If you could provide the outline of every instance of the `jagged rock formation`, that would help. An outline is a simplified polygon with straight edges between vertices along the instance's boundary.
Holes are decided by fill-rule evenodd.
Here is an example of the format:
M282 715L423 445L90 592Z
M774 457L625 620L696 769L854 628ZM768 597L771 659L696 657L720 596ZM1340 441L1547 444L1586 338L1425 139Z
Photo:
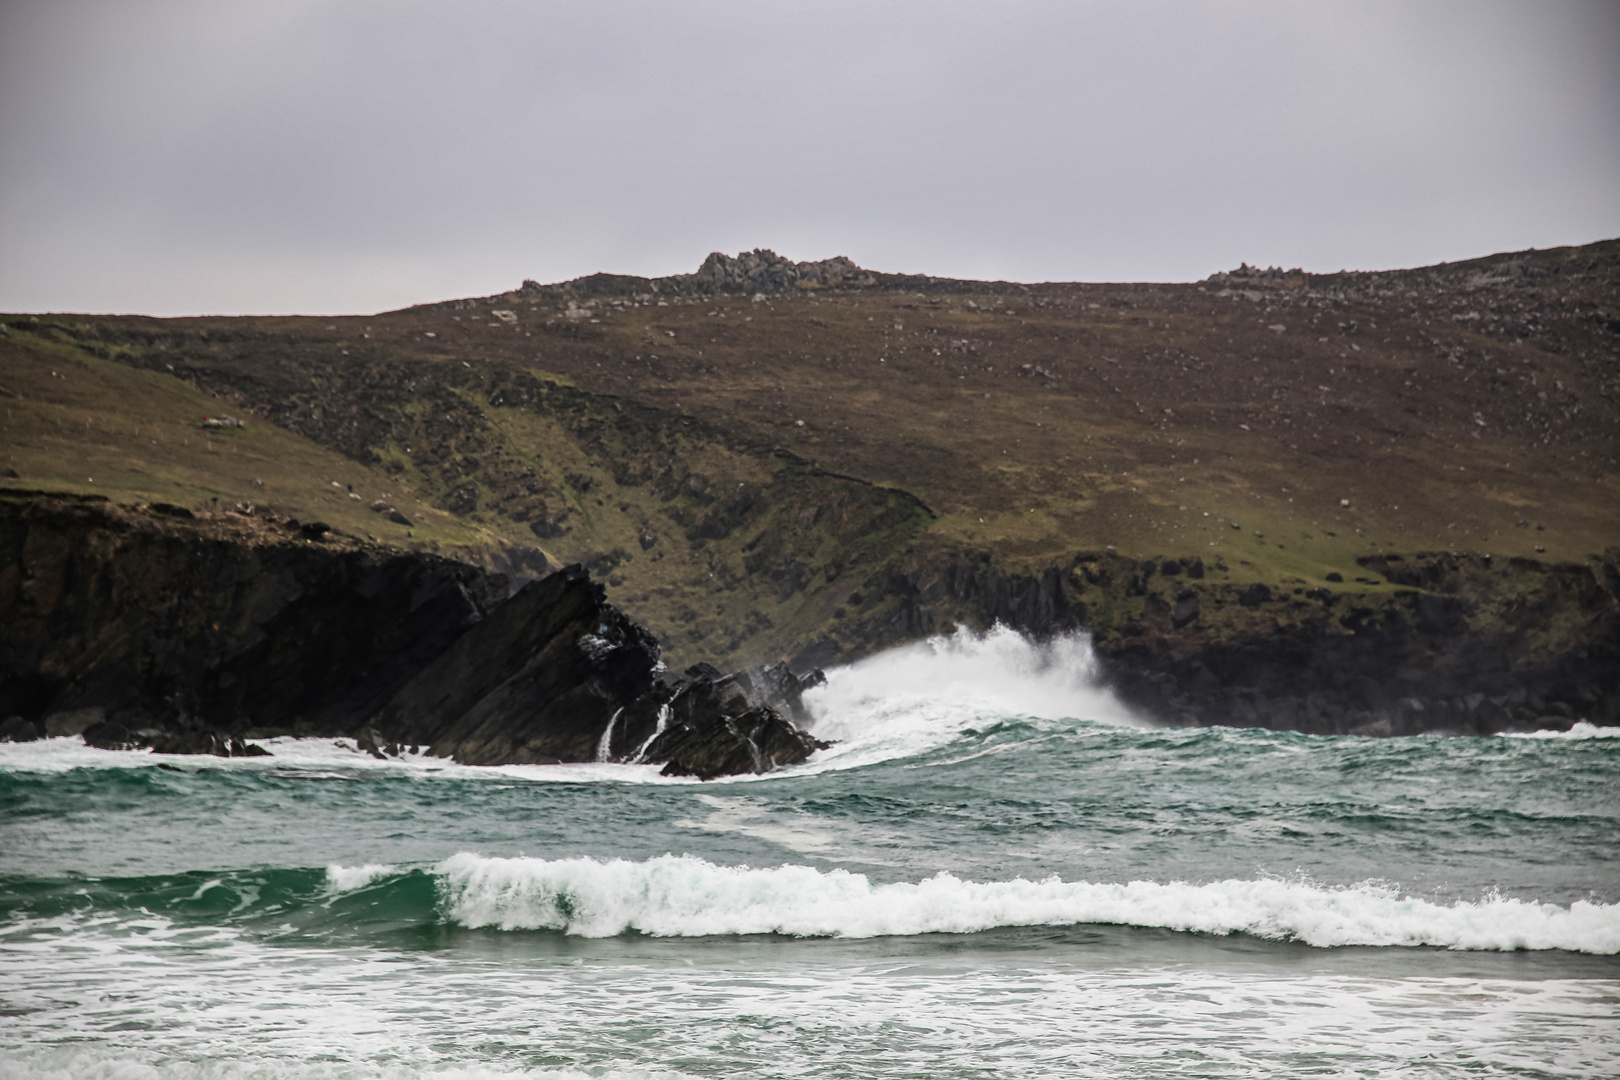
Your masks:
M774 664L727 676L708 664L690 667L683 678L662 681L659 691L627 710L620 727L606 733L599 749L608 760L665 761L664 775L689 775L707 779L718 775L766 771L805 760L813 750L827 747L795 725L809 720L802 701L803 691L825 680L819 668L802 678L793 675L786 665Z
M693 290L700 292L741 292L774 293L796 288L818 288L860 284L872 284L876 281L847 257L841 256L819 261L794 262L768 249L756 249L733 257L717 252L711 253L691 278ZM660 291L675 284L668 278L656 281Z
M800 290L877 284L877 278L843 255L824 260L795 262L768 249L761 248L731 256L716 251L710 254L695 273L651 278L597 273L558 285L543 286L531 280L524 281L517 295L530 296L555 292L580 296L645 294L663 296L704 295L726 293L771 294Z
M508 600L506 577L436 556L395 552L356 543L325 527L228 515L204 517L176 507L135 510L97 499L7 495L0 504L0 740L81 734L93 746L236 756L266 753L250 740L282 735L350 736L379 757L411 744L471 765L611 760L668 762L671 774L711 777L802 762L819 745L780 711L802 722L801 681L780 667L730 677L706 668L675 679L663 673L655 638L612 606L582 568L570 567L529 584Z

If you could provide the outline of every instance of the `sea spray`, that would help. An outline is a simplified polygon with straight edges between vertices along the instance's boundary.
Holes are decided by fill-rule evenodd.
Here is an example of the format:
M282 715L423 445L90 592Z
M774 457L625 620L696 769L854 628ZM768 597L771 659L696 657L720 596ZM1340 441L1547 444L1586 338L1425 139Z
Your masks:
M984 634L967 628L894 649L828 672L827 683L804 694L816 736L841 744L798 769L805 772L835 762L841 767L918 754L945 745L966 729L993 717L1024 717L1050 721L1083 720L1116 726L1146 726L1101 686L1099 663L1088 636L1077 631L1038 642L1000 624Z
M399 873L398 867L386 864L369 863L358 867L347 867L337 864L332 864L327 867L326 873L328 890L334 894L350 892L366 887L379 880Z
M442 918L469 927L555 930L587 937L606 937L632 931L671 937L747 934L859 938L936 933L971 933L1001 927L1100 923L1297 941L1314 946L1434 946L1466 950L1560 950L1601 954L1620 953L1620 905L1576 901L1567 907L1495 896L1443 905L1402 895L1388 887L1368 883L1340 889L1278 879L1230 880L1195 885L1181 882L1092 883L1057 879L972 882L943 872L915 883L874 884L863 874L790 865L770 869L718 866L696 857L668 855L644 861L576 859L488 858L462 852L436 867Z

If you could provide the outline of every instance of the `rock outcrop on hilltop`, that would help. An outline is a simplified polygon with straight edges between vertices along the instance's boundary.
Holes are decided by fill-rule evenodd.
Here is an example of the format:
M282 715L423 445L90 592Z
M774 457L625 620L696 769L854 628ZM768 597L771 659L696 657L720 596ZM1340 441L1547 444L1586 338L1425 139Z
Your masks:
M801 729L803 681L779 666L727 677L708 667L674 677L664 671L653 635L605 601L603 588L575 566L530 583L509 599L506 577L440 557L361 545L322 526L230 514L204 516L177 507L125 508L97 499L6 494L0 509L0 740L79 734L92 746L234 756L266 753L253 740L281 735L350 736L379 757L411 747L469 764L550 763L616 760L666 764L666 773L706 778L796 764L821 745Z
M788 291L874 285L879 278L844 256L815 261L795 261L763 248L730 256L720 252L710 253L696 272L652 278L602 273L590 275L557 285L542 285L531 280L524 281L517 295L539 295L555 292L581 296L651 294L665 297L733 293L774 295Z

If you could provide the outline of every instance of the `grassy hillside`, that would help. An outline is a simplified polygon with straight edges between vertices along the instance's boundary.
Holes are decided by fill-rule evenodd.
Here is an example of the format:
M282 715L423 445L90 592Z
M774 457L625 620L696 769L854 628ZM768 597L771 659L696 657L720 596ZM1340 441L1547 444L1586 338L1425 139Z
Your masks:
M195 507L249 505L306 521L322 521L347 534L390 544L481 550L500 544L501 534L433 506L396 479L309 440L236 410L245 427L209 427L204 419L228 414L230 406L169 374L133 368L35 334L9 332L0 337L0 408L4 409L3 467L17 474L7 485L105 496L122 502L163 502ZM398 524L367 508L379 498L399 510L411 524Z
M1190 285L1018 285L865 274L820 287L705 294L692 287L609 275L371 316L342 318L13 317L0 347L0 384L10 391L3 452L26 486L109 487L154 499L271 499L352 530L387 531L368 503L390 498L419 526L408 539L452 546L527 544L591 566L609 582L611 596L670 641L677 659L752 660L837 631L880 569L989 556L1008 575L1072 570L1083 551L1140 559L1203 559L1224 583L1376 593L1396 587L1358 562L1383 552L1466 551L1579 562L1620 540L1620 241L1406 271L1322 276L1244 269ZM194 424L218 409L249 420L248 430L215 438Z

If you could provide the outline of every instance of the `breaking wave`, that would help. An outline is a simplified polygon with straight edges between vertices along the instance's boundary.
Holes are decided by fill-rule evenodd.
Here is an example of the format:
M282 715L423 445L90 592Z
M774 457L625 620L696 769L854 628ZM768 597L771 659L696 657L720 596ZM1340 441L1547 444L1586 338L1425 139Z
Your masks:
M1042 643L999 624L986 634L967 629L900 647L827 672L827 683L805 694L816 736L836 742L830 750L818 752L805 764L763 775L731 778L731 782L753 782L846 769L924 754L953 742L966 730L993 718L1019 718L1050 722L1090 722L1111 726L1146 727L1100 685L1097 661L1088 636L1073 632ZM599 762L562 765L464 766L445 759L409 754L397 759L373 760L349 738L273 738L260 741L273 756L224 759L91 749L76 735L23 744L0 744L0 770L63 772L79 768L173 767L275 774L292 771L305 778L322 769L334 780L386 775L510 779L571 783L626 782L688 785L703 783L695 779L660 777L658 766Z
M1333 889L1285 879L1230 880L1198 885L1141 881L1119 884L1017 880L979 883L943 873L915 883L874 884L861 874L791 865L768 869L718 866L691 856L664 856L641 862L487 857L462 853L435 868L441 916L464 927L556 931L588 937L608 937L630 932L673 937L748 934L857 938L934 933L969 933L1001 927L1109 924L1294 941L1316 946L1432 946L1465 950L1561 950L1602 954L1620 953L1620 906L1576 901L1568 907L1501 897L1442 904L1406 897L1375 883Z
M815 734L837 744L794 772L849 767L922 754L950 743L966 729L991 717L1018 717L1046 721L1087 721L1112 726L1147 727L1101 686L1098 662L1087 634L1073 633L1038 642L1000 624L984 634L968 629L896 648L828 672L826 684L805 694Z

